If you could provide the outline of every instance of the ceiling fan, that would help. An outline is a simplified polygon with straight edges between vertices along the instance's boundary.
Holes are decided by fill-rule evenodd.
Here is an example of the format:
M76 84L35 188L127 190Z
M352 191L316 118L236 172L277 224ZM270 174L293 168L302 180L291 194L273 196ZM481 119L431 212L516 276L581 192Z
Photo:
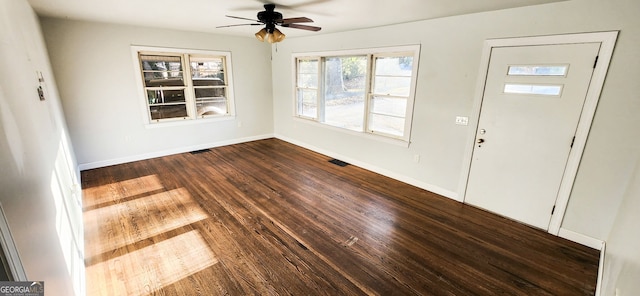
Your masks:
M275 11L276 4L264 4L264 11L257 12L257 20L241 17L226 15L227 17L251 21L256 23L241 24L221 26L216 27L219 28L252 25L265 25L265 27L255 34L256 38L261 41L266 41L270 43L275 43L284 40L285 35L275 27L278 26L313 31L318 31L322 29L320 27L298 24L301 23L309 23L314 21L306 17L287 18L283 19L283 15L279 12Z

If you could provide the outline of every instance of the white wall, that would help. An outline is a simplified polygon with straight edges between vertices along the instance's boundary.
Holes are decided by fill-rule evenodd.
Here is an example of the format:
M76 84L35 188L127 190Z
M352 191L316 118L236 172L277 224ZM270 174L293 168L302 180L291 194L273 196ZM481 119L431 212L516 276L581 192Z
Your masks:
M280 137L376 168L432 188L437 188L455 198L457 188L462 173L461 169L464 147L469 143L467 127L454 125L455 115L469 116L472 108L483 41L490 38L497 38L599 31L620 30L618 41L575 185L561 228L600 240L606 240L611 229L633 168L631 160L638 157L640 141L640 125L635 114L640 108L639 92L640 56L636 53L640 47L640 21L637 17L640 5L637 0L576 0L564 2L431 20L372 29L291 39L278 45L277 51L273 50L274 102L275 133ZM422 44L411 143L407 148L359 137L295 120L293 116L292 53L401 45ZM415 154L421 155L419 164L412 161Z
M467 127L454 125L455 115L469 116L473 105L483 40L496 38L601 31L620 30L618 41L562 227L566 230L599 240L611 240L609 248L615 249L615 266L637 266L638 259L621 246L632 242L626 236L637 236L638 218L627 209L638 204L637 183L633 178L634 165L640 156L640 118L635 114L639 111L640 75L640 21L637 17L640 5L637 0L574 0L564 2L445 18L357 31L288 39L270 49L252 39L53 19L41 20L61 94L73 141L80 163L89 165L123 161L153 153L262 136L273 132L281 138L351 161L455 198L461 171L465 146L469 143ZM411 145L407 148L313 125L293 118L293 92L292 53L404 45L422 44ZM232 51L233 56L238 117L243 127L238 127L236 121L148 130L143 126L129 47L132 44ZM632 291L640 290L627 275L605 270L605 291L611 291L619 284ZM421 155L419 164L412 161L415 154Z
M271 136L273 132L271 89L270 50L268 45L256 42L254 38L232 37L198 33L45 18L41 22L55 75L58 81L72 141L76 148L78 161L82 168L101 166L171 153L200 149L252 139ZM157 128L146 128L143 119L146 110L141 107L142 98L136 83L139 77L135 70L130 45L225 51L230 51L232 55L236 113L236 120L183 125Z
M461 169L464 147L470 143L467 128L453 124L456 115L469 116L472 108L483 40L497 38L620 30L618 40L562 226L564 230L601 241L609 240L607 250L607 267L603 281L605 295L611 295L618 286L624 295L640 294L637 278L640 262L638 255L638 224L640 226L638 180L633 178L634 165L640 156L640 118L637 114L640 109L640 54L640 19L636 16L640 9L640 0L574 0L565 2L438 19L365 30L290 39L282 43L273 51L274 101L275 132L277 136L334 156L339 156L429 189L435 188L449 197L458 198L456 192L462 173ZM406 148L344 133L293 119L293 92L292 53L403 45L407 44L422 44L411 144ZM419 164L412 161L414 154L421 155Z
M45 295L84 295L83 231L78 192L74 188L79 179L62 112L58 94L37 17L24 0L0 0L0 201L5 211L11 233L28 279L45 281ZM39 87L36 71L42 72L46 97L45 101L40 101L35 88Z
M640 292L640 260L640 235L638 235L638 227L640 224L640 157L635 163L635 174L626 190L625 196L620 206L619 213L615 220L613 229L607 241L604 269L604 278L607 280L603 282L602 295L638 295Z

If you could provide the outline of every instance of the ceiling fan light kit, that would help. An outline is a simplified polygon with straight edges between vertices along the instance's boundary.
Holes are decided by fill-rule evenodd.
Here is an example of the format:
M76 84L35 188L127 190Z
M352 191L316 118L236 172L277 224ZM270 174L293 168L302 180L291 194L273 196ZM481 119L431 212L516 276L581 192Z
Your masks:
M306 17L289 18L283 19L281 13L275 11L275 4L265 4L264 6L265 10L257 13L257 20L227 15L227 17L246 20L255 21L256 23L220 26L216 28L250 25L265 25L265 27L256 33L255 36L259 41L264 42L265 40L269 43L276 43L285 39L286 35L276 28L276 26L306 30L311 31L318 31L322 29L319 27L297 24L298 23L306 23L314 21Z
M273 30L266 29L268 28L263 28L255 34L255 36L258 40L262 42L266 41L269 43L276 43L281 41L285 39L286 35L284 34L276 28L271 29Z

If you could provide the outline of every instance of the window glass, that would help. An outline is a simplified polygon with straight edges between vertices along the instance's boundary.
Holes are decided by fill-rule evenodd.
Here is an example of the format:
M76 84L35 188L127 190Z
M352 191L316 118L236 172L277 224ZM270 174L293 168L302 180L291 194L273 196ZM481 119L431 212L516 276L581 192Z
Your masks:
M185 102L184 89L171 90L169 89L157 89L155 90L147 90L148 100L150 105L157 104L175 103L180 102Z
M193 119L214 116L222 116L233 115L233 108L230 96L229 76L227 63L231 60L229 53L211 54L194 54L174 52L169 53L141 50L136 52L139 59L141 72L144 82L143 86L145 90L150 121L157 121L172 119ZM186 71L183 65L189 65Z
M371 124L370 129L375 132L379 132L400 137L404 132L404 126L405 122L404 118L395 117L386 115L378 114L371 114Z
M373 113L383 114L391 116L400 117L404 117L406 111L407 105L407 100L404 98L390 97L378 96L374 96L371 103L371 109Z
M557 65L553 66L535 65L522 65L518 66L508 66L508 75L513 76L566 76L568 68L568 65Z
M179 105L162 105L150 106L151 119L155 120L174 118L187 117L188 115L186 108L186 105L183 104Z
M318 88L318 65L319 61L316 59L299 59L298 76L297 85L300 87L314 88Z
M318 92L316 90L298 89L298 115L311 118L316 118L317 114L317 100L318 100L317 96Z
M297 105L297 115L310 118L317 118L318 110L317 106L318 102L319 67L319 59L315 58L301 58L297 60L297 77L296 81Z
M145 82L145 86L149 87L168 86L185 86L183 75L181 59L180 56L165 56L141 55L140 58Z
M543 95L548 96L559 96L562 91L562 85L548 85L526 84L508 84L510 83L504 85L504 93L517 94Z
M394 136L403 136L405 127L405 117L407 110L407 103L411 90L411 85L413 74L413 57L408 55L398 55L396 56L384 56L375 58L375 74L373 84L373 95L370 102L369 130L373 132L388 134Z
M363 131L365 92L367 68L367 56L353 56L351 57L334 57L326 58L324 65L324 115L323 122L335 126L358 131Z
M371 133L409 141L408 127L412 116L413 97L416 75L413 70L419 47L415 46L393 48L381 49L379 53L367 53L359 50L339 55L320 55L316 57L302 57L296 58L297 65L296 70L296 115L303 118L314 120L321 123L354 131Z

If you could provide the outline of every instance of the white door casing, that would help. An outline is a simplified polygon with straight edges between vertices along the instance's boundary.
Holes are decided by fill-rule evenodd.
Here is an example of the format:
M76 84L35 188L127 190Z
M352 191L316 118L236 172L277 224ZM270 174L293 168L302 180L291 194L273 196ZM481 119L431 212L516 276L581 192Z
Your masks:
M561 35L488 40L485 45L469 134L469 142L463 164L463 174L460 184L460 194L465 202L549 231L557 235L561 224L594 113L618 32ZM567 76L507 76L507 67L519 65L568 65ZM562 93L557 96L504 94L505 83L540 85L562 85ZM594 60L597 55L598 61L594 69ZM554 216L550 216L555 203ZM475 141L479 139L485 140L480 144Z

